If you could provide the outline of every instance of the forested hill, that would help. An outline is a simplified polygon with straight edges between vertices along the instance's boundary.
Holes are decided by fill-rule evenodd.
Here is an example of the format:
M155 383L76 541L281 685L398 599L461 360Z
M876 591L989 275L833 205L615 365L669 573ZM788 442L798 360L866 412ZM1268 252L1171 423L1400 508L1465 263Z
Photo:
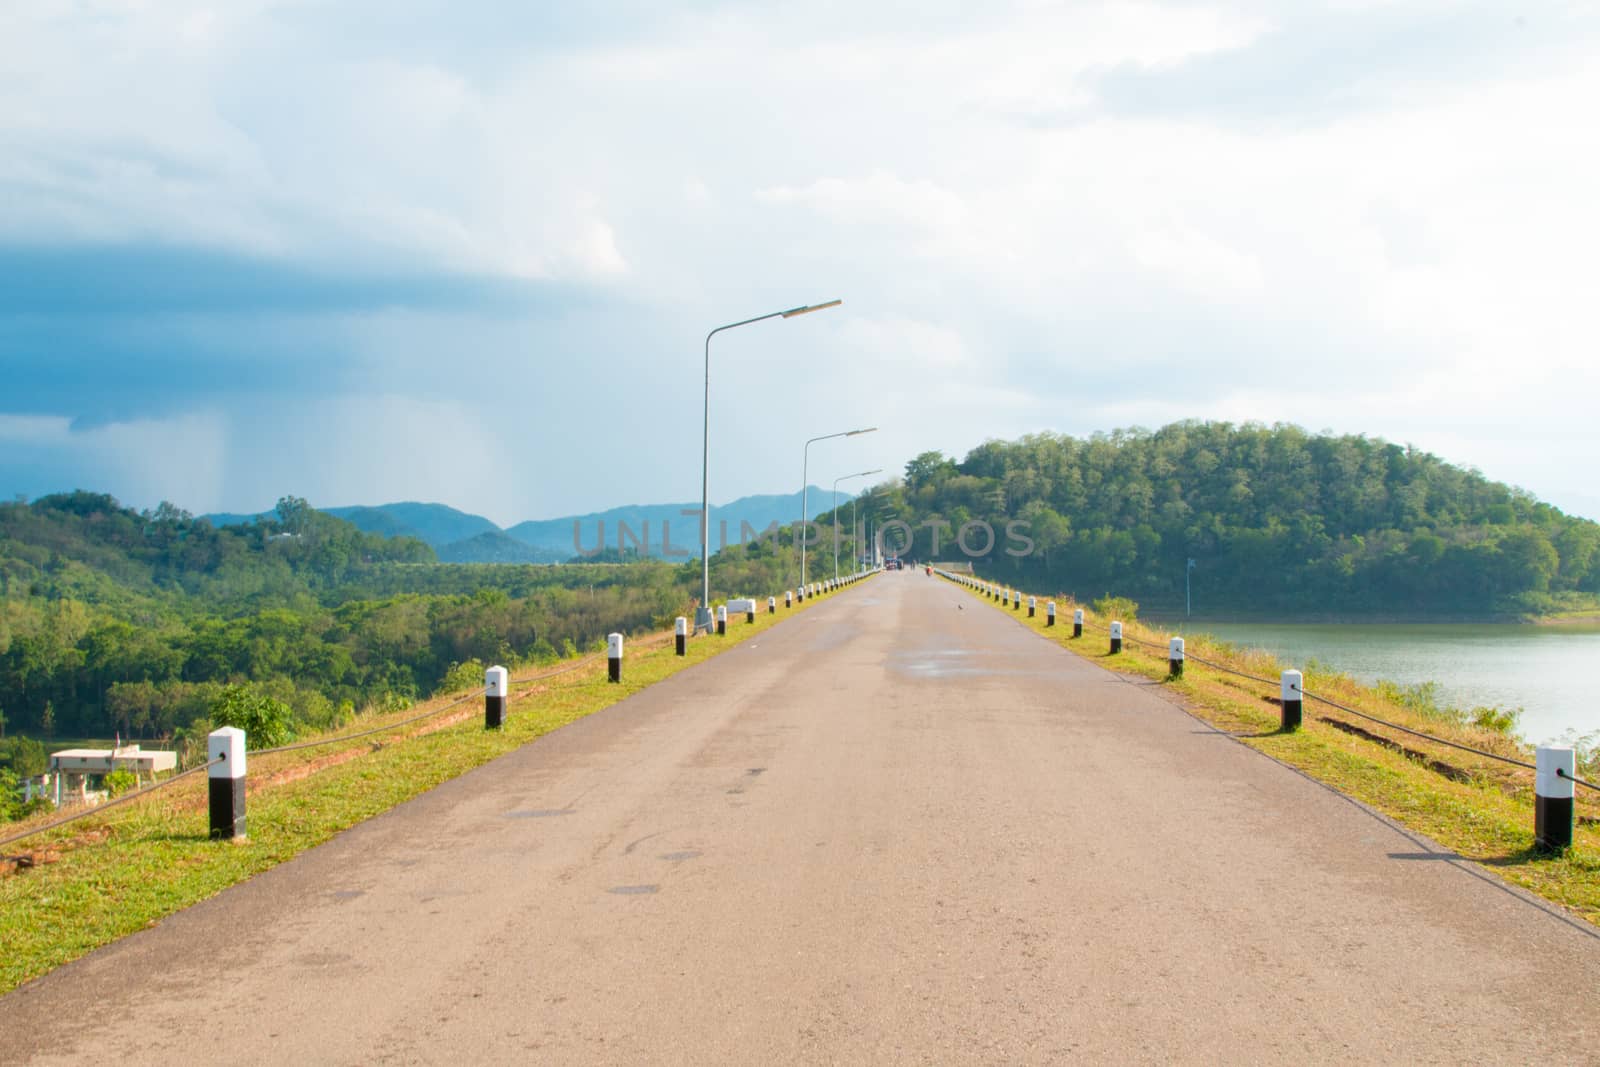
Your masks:
M1594 608L1600 587L1600 525L1564 514L1528 494L1414 449L1362 436L1312 435L1296 427L1184 422L1157 430L1127 429L1081 439L1051 434L984 443L958 462L932 451L908 463L904 484L876 492L872 513L920 527L931 519L949 523L937 556L954 561L968 557L952 540L965 523L983 519L995 529L997 543L976 562L979 572L1041 590L1130 596L1154 611L1183 611L1186 560L1192 559L1196 612L1240 611L1286 615L1373 614L1417 616L1537 614ZM910 555L934 557L931 529L919 528ZM1032 551L1020 540L1006 538L1006 524L1025 521ZM966 538L970 548L983 549L985 537L975 527Z
M482 682L484 662L519 663L552 659L603 643L605 633L670 625L698 585L698 565L657 563L570 566L480 565L467 567L436 563L432 548L413 538L384 538L286 497L273 515L241 527L219 528L167 504L146 513L127 509L105 494L77 492L0 505L0 737L17 732L46 737L202 739L219 706L235 706L242 697L272 708L286 729L321 728L345 721L365 705L396 706L443 688L452 691ZM713 565L713 591L725 596L722 573L752 589L773 587L777 560L720 558Z
M433 550L417 539L365 533L348 522L313 509L302 499L285 497L275 513L249 526L218 527L169 504L145 513L124 508L110 495L79 491L42 497L32 503L0 503L0 596L29 592L52 599L70 597L89 602L126 602L130 597L175 595L202 598L212 606L284 599L345 582L378 564L432 562Z

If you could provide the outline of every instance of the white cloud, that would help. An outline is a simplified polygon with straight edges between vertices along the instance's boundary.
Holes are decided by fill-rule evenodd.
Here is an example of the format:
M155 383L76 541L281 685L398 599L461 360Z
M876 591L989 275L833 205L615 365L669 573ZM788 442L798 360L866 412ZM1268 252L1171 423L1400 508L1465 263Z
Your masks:
M906 455L1039 428L1041 418L1077 432L1186 417L1286 420L1461 448L1460 460L1546 493L1580 494L1600 458L1583 399L1600 389L1588 253L1600 240L1600 144L1585 136L1600 74L1579 59L1596 28L1573 22L1561 50L1485 29L1460 64L1430 52L1426 72L1381 57L1305 59L1304 81L1332 84L1311 103L1286 95L1266 122L1204 109L1111 106L1102 78L1163 76L1260 57L1312 23L1301 4L1277 3L820 4L789 12L712 4L612 25L598 8L566 37L515 34L444 16L407 37L326 32L327 20L365 17L301 3L165 3L107 7L91 20L19 4L0 12L0 233L13 240L156 239L568 282L604 308L475 327L450 320L337 326L348 358L410 369L380 386L441 418L468 407L476 385L421 370L429 358L454 370L463 346L494 369L535 364L571 383L602 359L618 380L606 389L632 426L684 425L697 410L698 341L712 324L806 300L844 295L836 320L740 333L716 379L726 424L802 441L814 431L804 405L768 402L796 396L795 366L819 368L840 381L894 374L897 390L852 396L848 413L889 424ZM568 483L516 505L538 513L697 489L674 456L651 454L612 488ZM445 495L450 471L408 460L411 482L383 480L377 452L357 483L320 471L334 496ZM1444 9L1430 2L1340 7L1341 24L1383 35L1401 15L1420 25ZM727 457L721 483L741 492L775 488L774 459L749 449ZM571 440L583 413L557 410L529 433ZM491 467L492 440L461 444L460 463Z
M777 187L759 191L756 199L771 204L799 203L810 206L833 222L850 225L896 223L937 229L962 226L966 218L965 205L959 196L928 181L905 181L891 174L880 171L860 179L824 178L804 187Z

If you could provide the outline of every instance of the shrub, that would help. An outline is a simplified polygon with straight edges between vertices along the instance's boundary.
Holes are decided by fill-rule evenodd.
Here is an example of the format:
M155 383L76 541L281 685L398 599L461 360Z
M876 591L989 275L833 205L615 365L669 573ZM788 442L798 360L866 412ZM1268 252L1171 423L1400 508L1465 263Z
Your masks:
M1508 735L1513 733L1522 709L1518 708L1510 709L1498 707L1480 707L1473 708L1470 714L1472 724L1480 728Z
M210 717L213 728L231 726L246 731L248 749L256 750L274 747L288 742L294 736L292 712L287 705L244 685L227 685L211 706Z
M485 682L485 665L478 658L471 658L464 662L452 664L435 691L436 696L450 694L475 689L481 689Z
M126 769L115 769L104 777L104 785L110 797L115 797L131 791L138 787L138 776L133 772Z
M1106 619L1130 623L1136 620L1138 615L1138 603L1126 597L1114 597L1109 595L1093 600L1091 606L1096 615Z

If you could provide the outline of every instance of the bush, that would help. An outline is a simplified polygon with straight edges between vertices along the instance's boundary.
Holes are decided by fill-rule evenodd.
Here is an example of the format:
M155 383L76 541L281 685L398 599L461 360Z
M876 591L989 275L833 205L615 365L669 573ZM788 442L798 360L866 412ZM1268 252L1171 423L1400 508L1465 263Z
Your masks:
M294 735L292 712L287 705L244 685L227 685L211 706L210 717L213 729L228 726L244 730L247 736L247 747L252 750L271 748L288 742Z
M436 696L446 695L484 687L486 666L478 658L471 658L464 662L452 664L435 691Z
M126 769L117 769L106 775L104 779L104 785L110 798L115 797L131 791L138 787L138 778L135 773Z
M1126 597L1113 597L1108 595L1093 601L1091 606L1095 614L1105 619L1130 623L1136 620L1138 615L1138 603Z
M1473 708L1470 718L1473 725L1483 729L1509 735L1513 733L1522 710L1521 708L1508 709L1499 707L1480 707Z

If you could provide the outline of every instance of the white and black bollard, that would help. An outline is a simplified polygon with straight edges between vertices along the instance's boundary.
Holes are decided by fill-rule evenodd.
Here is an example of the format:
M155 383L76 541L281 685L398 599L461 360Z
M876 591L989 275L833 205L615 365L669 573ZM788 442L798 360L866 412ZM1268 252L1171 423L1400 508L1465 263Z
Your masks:
M1083 633L1084 621L1084 611L1081 609L1075 609L1074 615L1073 634L1073 638L1081 638Z
M235 727L222 727L208 734L209 823L211 839L229 839L246 836L246 733Z
M1110 625L1110 653L1115 654L1120 653L1122 649L1123 635L1123 624L1119 621L1113 621Z
M621 682L624 641L622 633L613 632L607 638L608 675L610 683L617 683Z
M768 611L769 615L776 613L776 600L775 596L769 596L767 604L768 604Z
M1282 712L1281 717L1281 730L1285 732L1297 731L1303 723L1303 676L1301 671L1291 669L1282 671L1280 694Z
M1028 617L1031 618L1035 617L1036 611L1036 597L1032 596L1028 596Z
M675 619L675 648L677 656L685 656L687 651L688 629L688 621L686 617L680 616Z
M788 609L792 608L794 600L794 592L791 590L786 590L785 597L785 608Z
M717 634L721 636L725 635L727 631L727 609L726 605L719 605L716 610L716 624Z
M503 725L509 693L509 678L507 669L502 666L491 666L485 670L485 729L498 729Z
M1169 678L1181 678L1184 672L1185 652L1185 639L1176 635L1169 639Z
M746 618L747 624L754 624L756 617L756 602L754 598L748 598L746 601Z
M1573 836L1575 788L1571 777L1576 773L1574 748L1566 747L1541 747L1536 750L1535 813L1535 848L1548 851L1564 851L1571 847Z
M1046 628L1055 626L1056 622L1056 605L1054 601L1049 601L1046 607Z
M1013 610L1017 610L1020 611L1022 602L1022 596L1019 591L1013 590L1012 595L1011 602Z

